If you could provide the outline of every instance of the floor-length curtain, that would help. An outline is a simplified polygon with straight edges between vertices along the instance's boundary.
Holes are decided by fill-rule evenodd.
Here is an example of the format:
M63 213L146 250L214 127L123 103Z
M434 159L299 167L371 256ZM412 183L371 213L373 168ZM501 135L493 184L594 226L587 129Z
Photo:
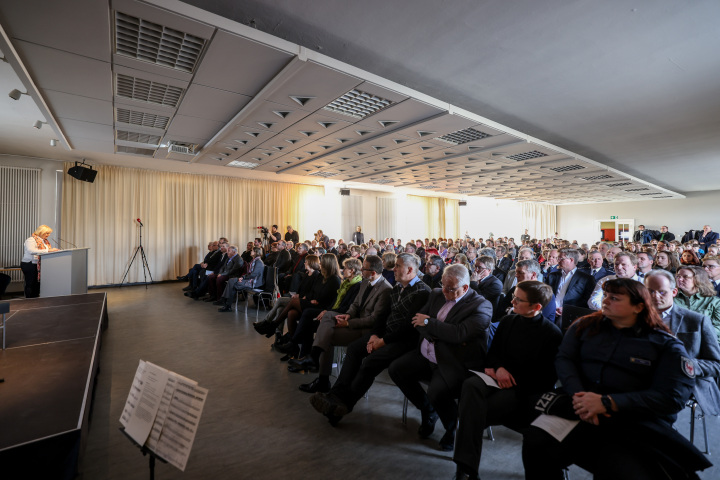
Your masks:
M363 223L363 196L348 195L341 197L341 234L339 237L347 244L353 241L353 234L356 230L359 225L364 233L366 229ZM366 235L365 239L366 243L370 237Z
M116 284L120 282L139 243L140 228L137 219L144 223L142 243L154 281L171 279L185 272L205 254L208 241L225 236L243 252L246 242L259 235L256 227L278 224L283 232L286 225L294 225L303 240L312 234L306 227L313 210L309 207L325 198L322 187L203 175L196 175L109 166L96 166L98 173L94 183L80 182L66 175L63 187L62 226L65 239L76 245L90 248L88 279L90 285ZM142 281L144 276L139 256L129 271L127 282ZM65 163L65 171L73 164Z
M380 240L387 238L395 238L402 235L399 229L399 221L398 217L399 213L398 204L398 199L390 197L377 197L377 239Z
M434 197L407 195L407 228L411 238L416 239L447 237L458 238L459 214L457 200Z
M543 239L552 237L556 231L557 226L556 215L556 207L555 205L532 202L523 202L521 206L521 213L523 229L528 229L529 235L533 238Z

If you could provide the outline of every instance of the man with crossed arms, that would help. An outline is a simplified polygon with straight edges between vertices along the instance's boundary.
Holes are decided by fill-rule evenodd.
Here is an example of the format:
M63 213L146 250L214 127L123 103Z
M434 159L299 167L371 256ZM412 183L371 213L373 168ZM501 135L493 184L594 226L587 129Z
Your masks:
M363 280L357 295L346 314L339 314L333 311L328 311L321 314L321 321L316 332L310 356L312 362L319 367L319 377L310 383L300 385L299 389L307 393L326 392L330 390L330 376L334 354L334 346L346 346L364 334L369 332L378 318L386 316L390 307L390 294L392 287L382 274L383 266L381 257L375 256L369 256L364 260L362 271Z

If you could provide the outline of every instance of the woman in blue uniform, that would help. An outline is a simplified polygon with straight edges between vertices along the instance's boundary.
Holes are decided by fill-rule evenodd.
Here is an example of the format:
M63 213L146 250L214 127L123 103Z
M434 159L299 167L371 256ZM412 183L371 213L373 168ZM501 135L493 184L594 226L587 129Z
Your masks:
M694 473L711 465L699 451L671 427L678 413L690 396L695 380L692 364L681 342L672 336L655 309L645 285L630 279L615 279L603 284L604 296L601 311L578 320L570 327L563 340L555 364L567 404L565 411L549 413L580 421L561 443L538 427L531 427L524 436L523 459L527 480L542 479L563 479L562 468L573 463L593 473L595 479L642 480L697 478Z

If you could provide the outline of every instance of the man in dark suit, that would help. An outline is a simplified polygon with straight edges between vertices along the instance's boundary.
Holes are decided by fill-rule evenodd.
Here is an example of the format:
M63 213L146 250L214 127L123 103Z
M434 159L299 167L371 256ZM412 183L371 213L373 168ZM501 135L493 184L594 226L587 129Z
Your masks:
M594 289L596 282L591 274L578 270L576 266L580 256L578 251L574 249L562 249L559 256L558 263L560 270L550 273L547 278L546 283L552 288L556 301L556 316L562 315L563 306L568 305L585 307Z
M210 277L219 270L220 266L227 262L228 257L227 255L229 244L226 242L221 240L219 243L219 248L215 256L211 259L212 261L205 270L205 274L198 278L198 283L194 289L188 291L183 295L194 298L196 301L207 292Z
M503 286L503 293L507 294L506 293L517 284L515 267L513 267L508 273L504 281ZM530 260L535 258L532 249L527 247L523 247L518 251L517 258L517 262L524 260ZM537 279L542 281L542 275L540 272L540 278Z
M489 256L481 256L476 261L475 266L475 270L471 276L471 280L470 287L488 300L492 305L495 310L499 298L502 293L502 282L491 274L495 266L495 262L493 258Z
M703 229L703 233L698 240L701 249L705 252L707 252L708 246L715 244L719 237L719 235L717 232L713 232L710 225L705 225Z
M431 289L440 288L441 284L442 272L445 267L445 264L442 258L438 255L431 255L426 264L425 267L426 274L422 277L423 282L431 288Z
M492 315L492 304L469 287L469 272L463 265L452 265L445 268L442 279L442 289L433 290L426 305L413 318L413 323L421 338L418 347L393 362L388 370L392 379L412 404L421 411L422 421L418 434L423 438L429 437L433 432L439 415L446 432L439 444L442 450L449 451L453 449L457 414L456 399L460 397L461 385L470 374L469 370L483 370L487 344L487 331ZM427 394L421 385L421 381L429 382Z
M717 296L720 296L720 259L716 256L710 255L706 255L702 261L702 265L717 293Z
M363 279L358 293L345 315L334 311L326 311L320 321L309 357L304 360L302 366L308 370L319 367L319 377L312 382L300 385L300 390L310 393L321 392L326 392L330 390L330 377L335 346L346 346L363 335L368 333L378 319L387 315L390 307L390 294L392 287L382 275L383 267L381 256L370 256L364 259L362 273Z
M412 318L427 302L431 289L417 278L420 259L416 255L403 253L398 256L394 269L396 283L391 292L390 299L390 314L378 318L371 331L354 341L348 346L346 358L338 378L329 393L316 392L310 399L312 406L320 413L326 416L332 425L336 425L342 417L351 411L357 402L371 386L377 376L395 360L414 348L417 344L418 334L412 324Z
M592 251L588 256L588 261L590 265L589 269L582 270L592 275L596 282L606 276L614 274L611 270L607 269L603 266L604 259L602 254L598 251Z
M674 304L674 298L678 292L673 275L664 270L656 270L645 276L645 282L655 306L661 315L665 324L669 326L673 334L683 343L688 354L692 360L692 365L684 365L683 368L691 368L696 380L693 395L705 414L716 415L720 414L720 391L716 382L720 376L720 348L711 320L706 316Z
M229 279L240 276L245 262L242 260L235 245L228 246L227 261L219 266L219 271L208 276L208 288L209 298L204 300L210 302L220 301L221 296Z
M277 269L278 275L281 273L284 274L292 267L292 259L290 254L287 250L287 244L284 240L280 240L277 245L278 252L273 266Z
M507 248L502 245L498 245L495 249L497 259L496 266L492 273L500 282L503 282L512 266L513 262L512 256L507 252Z
M655 239L659 242L663 241L667 241L669 242L675 239L675 235L669 232L667 226L662 226L659 233L655 236Z
M300 283L305 273L305 261L308 251L307 244L301 243L297 245L296 251L298 252L298 256L285 275L279 277L278 281L281 287L282 292L297 292Z
M208 243L208 252L201 263L194 265L189 271L187 275L177 277L178 280L184 280L190 282L182 291L190 291L196 288L205 272L206 268L212 270L209 266L210 264L215 263L220 260L219 243L218 241L212 241ZM216 262L212 262L214 258Z

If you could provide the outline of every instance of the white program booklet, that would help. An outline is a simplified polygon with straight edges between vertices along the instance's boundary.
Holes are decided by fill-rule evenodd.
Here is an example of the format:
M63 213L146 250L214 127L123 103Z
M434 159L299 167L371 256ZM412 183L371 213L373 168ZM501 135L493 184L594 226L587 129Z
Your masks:
M485 373L472 370L469 370L473 373L480 377L488 386L496 388L500 388L497 382L493 378L486 374Z
M541 414L530 424L542 429L548 433L560 442L562 442L573 429L579 424L579 420L569 420L553 415Z

